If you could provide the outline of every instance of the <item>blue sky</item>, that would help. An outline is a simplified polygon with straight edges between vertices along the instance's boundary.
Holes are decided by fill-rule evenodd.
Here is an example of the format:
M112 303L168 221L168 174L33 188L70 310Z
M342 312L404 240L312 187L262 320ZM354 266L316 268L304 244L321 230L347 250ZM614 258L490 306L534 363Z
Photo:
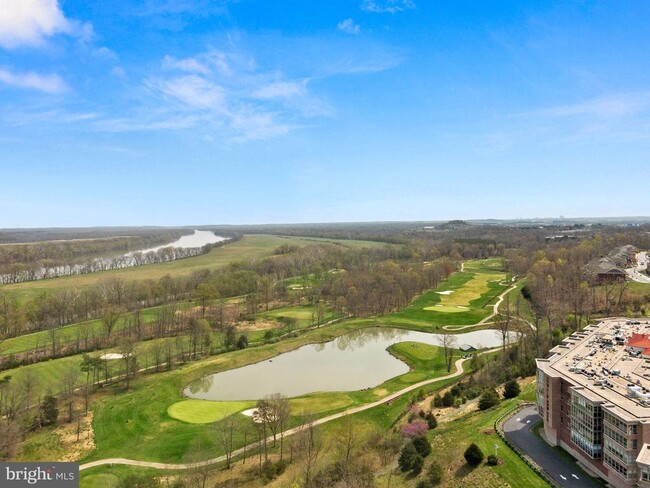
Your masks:
M650 167L650 3L643 1L426 1L422 0L284 1L124 0L117 2L34 0L0 0L0 227L300 222L543 217L649 215L648 171Z

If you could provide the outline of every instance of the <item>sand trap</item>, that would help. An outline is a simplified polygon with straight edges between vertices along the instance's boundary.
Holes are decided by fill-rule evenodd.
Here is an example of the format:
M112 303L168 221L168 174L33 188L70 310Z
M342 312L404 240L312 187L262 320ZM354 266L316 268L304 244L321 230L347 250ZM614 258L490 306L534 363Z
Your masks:
M123 355L122 354L114 353L107 353L101 356L100 357L100 358L106 360L123 359Z
M240 412L242 415L249 417L253 417L257 411L257 409L253 408L245 410L244 410Z
M455 291L451 290L447 290L443 291L440 291L435 293L442 295L449 295L453 293Z
M251 417L254 423L263 423L264 421L259 417L257 408L252 408L239 412L243 415L248 416L246 417Z
M457 308L462 309L467 309L468 307L460 305L458 305Z

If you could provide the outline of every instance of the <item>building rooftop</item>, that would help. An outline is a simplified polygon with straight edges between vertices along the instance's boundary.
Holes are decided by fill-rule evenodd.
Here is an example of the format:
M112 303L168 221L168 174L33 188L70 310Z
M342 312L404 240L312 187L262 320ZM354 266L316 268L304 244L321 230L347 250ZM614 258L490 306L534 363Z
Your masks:
M650 422L650 359L645 358L645 349L650 348L650 321L639 321L622 318L611 318L586 328L582 331L573 334L551 350L548 359L537 359L538 368L554 376L562 376L575 385L581 394L593 401L602 401L612 412L627 420L638 419Z

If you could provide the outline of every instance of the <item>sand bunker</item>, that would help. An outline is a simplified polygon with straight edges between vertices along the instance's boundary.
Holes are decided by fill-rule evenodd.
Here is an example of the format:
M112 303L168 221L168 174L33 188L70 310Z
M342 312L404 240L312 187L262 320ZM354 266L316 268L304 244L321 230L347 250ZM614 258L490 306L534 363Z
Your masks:
M106 360L123 359L123 355L122 354L114 353L107 353L101 356L100 357L100 358Z
M451 290L447 290L443 291L440 291L435 293L442 295L449 295L453 293L455 291Z

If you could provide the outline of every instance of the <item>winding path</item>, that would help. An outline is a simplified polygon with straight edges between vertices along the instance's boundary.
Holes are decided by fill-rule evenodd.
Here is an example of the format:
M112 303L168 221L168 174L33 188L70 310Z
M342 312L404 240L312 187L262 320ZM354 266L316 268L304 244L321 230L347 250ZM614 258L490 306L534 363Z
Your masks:
M455 363L456 371L445 376L434 378L417 383L389 395L381 399L371 403L351 408L342 412L324 417L313 421L311 425L320 425L343 417L361 412L381 405L391 401L405 394L425 386L436 382L443 381L463 375L463 363L469 359L460 358ZM177 470L190 469L202 466L211 465L226 461L226 455L222 455L211 459L195 463L181 463L177 464L143 461L121 458L111 458L94 461L80 465L80 470L83 470L104 465L127 465L167 470ZM236 457L247 451L261 446L261 442L256 442L233 451L231 457ZM284 437L290 436L299 432L307 426L304 425L289 429L284 432ZM270 436L265 441L272 442L274 437ZM496 348L480 353L483 354L500 348Z

